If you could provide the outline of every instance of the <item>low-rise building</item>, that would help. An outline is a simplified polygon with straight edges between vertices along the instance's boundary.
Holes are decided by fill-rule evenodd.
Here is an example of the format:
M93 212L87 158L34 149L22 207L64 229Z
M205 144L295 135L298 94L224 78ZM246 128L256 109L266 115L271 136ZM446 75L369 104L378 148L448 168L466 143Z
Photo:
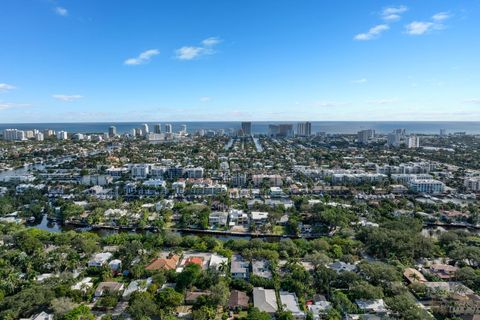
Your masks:
M295 294L296 293L285 292L281 291L279 294L280 300L283 310L291 312L294 318L298 320L302 320L306 318L306 316L305 312L301 311L299 307L298 300Z
M260 287L255 287L253 290L253 299L254 307L258 308L260 311L265 312L272 315L277 312L278 308L275 290L271 289L267 289Z

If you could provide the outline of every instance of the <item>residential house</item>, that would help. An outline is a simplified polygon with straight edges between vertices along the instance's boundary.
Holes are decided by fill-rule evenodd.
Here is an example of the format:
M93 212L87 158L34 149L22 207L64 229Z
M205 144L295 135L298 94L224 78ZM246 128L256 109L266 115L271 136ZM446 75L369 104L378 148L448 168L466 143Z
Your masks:
M135 280L131 282L130 283L123 293L122 297L124 298L122 299L128 300L131 294L135 292L145 292L152 283L152 278L146 278L148 279Z
M124 290L124 285L123 283L108 281L110 282L100 282L95 291L94 296L98 298L106 294L107 293L119 293Z
M209 269L220 270L224 270L227 269L223 267L228 266L228 258L220 256L216 254L212 254L211 258L209 262Z
M305 312L301 311L299 307L298 300L295 294L296 293L285 292L281 291L279 294L280 298L280 300L283 310L291 312L294 318L298 320L302 320L306 318L306 316Z
M211 293L207 291L190 291L186 293L185 298L185 303L188 304L192 305L196 303L197 299L201 297L202 296L209 296Z
M381 315L385 315L388 313L388 309L386 307L383 299L367 300L362 300L360 299L355 301L355 302L359 308L363 313L370 314Z
M272 279L272 273L270 270L269 266L268 261L264 260L256 260L252 261L252 275L268 279Z
M275 290L271 289L267 289L260 287L255 287L253 290L253 299L254 307L258 308L260 311L268 313L272 315L278 310L277 300Z
M158 270L176 270L178 264L181 258L177 255L169 255L166 257L156 258L151 260L151 262L144 268L149 271Z
M249 223L249 218L247 214L241 210L233 209L232 208L229 212L229 226L232 226L230 227L241 225L241 226L248 225Z
M404 271L403 275L404 277L408 282L409 283L423 283L427 282L426 278L424 277L422 273L421 274L418 270L411 268L406 268Z
M327 267L337 272L338 273L347 271L350 272L354 272L357 268L357 266L353 264L342 262L344 261L337 261L328 265L327 266Z
M249 299L248 295L244 292L236 290L232 290L230 294L228 305L229 308L233 310L243 310L248 309L249 305Z
M101 252L103 253L98 253L94 255L90 261L88 262L88 266L91 267L100 267L106 264L111 257L113 256L112 253L108 252Z
M268 221L268 217L269 213L268 212L264 212L252 211L251 213L251 217L252 223L253 223L258 226L259 225L263 225L267 223Z
M249 262L245 260L239 255L233 255L231 263L231 267L230 269L232 278L241 279L247 279L249 276Z
M223 227L227 226L228 218L228 213L226 212L216 211L209 214L209 226L212 227Z
M432 264L429 269L428 272L436 276L441 279L445 280L449 280L455 277L455 274L458 269L457 267L446 264Z

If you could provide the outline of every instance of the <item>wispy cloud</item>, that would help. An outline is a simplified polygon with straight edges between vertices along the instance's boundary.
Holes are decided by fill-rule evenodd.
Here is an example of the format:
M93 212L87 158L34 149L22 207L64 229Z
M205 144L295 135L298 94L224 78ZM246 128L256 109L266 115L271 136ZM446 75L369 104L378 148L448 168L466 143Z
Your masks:
M7 92L16 88L15 86L5 83L0 83L0 93L5 92Z
M367 82L368 80L365 78L360 78L362 79L358 79L351 81L351 82L355 84L363 84Z
M433 22L419 21L415 21L406 25L406 30L407 34L412 35L421 35L425 34L433 29L435 25Z
M432 16L431 21L415 21L410 23L405 26L407 34L412 35L423 35L428 33L434 30L440 30L445 28L444 21L451 17L449 13L445 12L440 12Z
M408 9L407 7L402 5L402 6L384 8L381 13L381 18L386 21L389 22L397 21L401 18L401 14L405 13Z
M436 21L437 22L441 22L450 18L452 16L447 12L440 12L432 16L432 20Z
M350 103L345 102L333 101L322 101L314 104L317 107L323 107L325 108L330 107L334 107L345 106L349 104Z
M397 103L399 100L396 98L387 98L383 99L378 99L367 101L367 103L371 104L384 105L388 104Z
M362 41L371 40L376 38L381 35L384 31L386 31L391 28L388 25L384 24L380 24L370 28L368 32L364 33L357 34L354 38L355 40Z
M464 100L464 103L473 104L480 104L480 98L474 98L472 99L468 99Z
M53 97L53 98L58 100L61 101L69 102L81 99L84 97L81 95L75 94L77 95L71 95L59 94L55 94L51 96Z
M215 53L214 47L221 42L221 39L214 37L209 38L205 39L201 42L202 46L184 46L180 48L175 51L175 57L180 60L193 60L205 55L211 55Z
M124 61L125 66L126 65L138 65L148 63L152 58L160 53L160 51L156 49L151 49L145 51L141 53L136 57L134 58L130 58Z
M68 10L66 8L62 7L55 7L54 10L57 15L63 16L65 16L63 17L68 16Z
M212 98L208 96L203 96L202 98L201 96L199 100L202 102L208 102L212 100Z
M0 111L5 110L11 109L15 109L26 108L32 106L29 104L20 104L16 103L2 102L0 100Z
M202 42L203 46L209 47L214 46L220 43L221 41L222 40L217 37L210 37L208 38L203 40Z

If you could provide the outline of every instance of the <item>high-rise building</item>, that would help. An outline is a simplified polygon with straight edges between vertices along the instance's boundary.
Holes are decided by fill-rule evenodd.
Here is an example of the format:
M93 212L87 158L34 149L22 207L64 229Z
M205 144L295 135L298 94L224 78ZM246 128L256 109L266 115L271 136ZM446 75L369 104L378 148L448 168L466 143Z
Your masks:
M138 129L135 128L131 129L131 135L134 137L138 136L137 135L137 130Z
M278 136L281 137L292 137L293 135L293 125L291 124L279 124L278 127Z
M401 142L401 135L398 133L394 132L387 134L387 145L390 147L399 147Z
M445 129L440 129L440 136L446 136L447 134L447 130Z
M111 126L110 125L109 130L108 136L111 138L116 136L117 135L116 128L115 126Z
M398 129L395 129L393 132L398 135L402 137L404 137L406 134L406 129L402 128Z
M181 128L180 133L186 134L187 132L187 126L188 125L185 124L181 125Z
M409 136L407 145L409 149L410 148L419 148L420 146L420 137L414 135L410 135L412 136Z
M148 124L143 124L142 127L143 135L145 135L149 133L149 128Z
M56 135L58 140L66 140L68 139L68 135L67 131L58 131Z
M155 124L154 127L154 133L156 134L160 134L161 132L161 124Z
M165 124L165 132L167 133L171 133L169 134L173 133L172 126L171 124Z
M243 135L247 136L252 134L251 127L251 122L242 122L241 124L241 128L243 132Z
M35 140L40 141L44 141L44 134L40 132L37 132L35 135Z
M55 135L55 131L51 129L46 129L43 131L44 137L49 137Z
M366 129L368 130L362 130L357 133L357 138L359 143L366 144L367 144L372 140L375 138L375 130L371 129Z
M3 133L3 139L6 140L13 141L17 140L21 141L22 140L26 140L26 136L25 131L20 130L16 129L5 129Z
M311 123L309 122L299 122L301 123L297 123L297 135L299 136L306 137L311 135Z

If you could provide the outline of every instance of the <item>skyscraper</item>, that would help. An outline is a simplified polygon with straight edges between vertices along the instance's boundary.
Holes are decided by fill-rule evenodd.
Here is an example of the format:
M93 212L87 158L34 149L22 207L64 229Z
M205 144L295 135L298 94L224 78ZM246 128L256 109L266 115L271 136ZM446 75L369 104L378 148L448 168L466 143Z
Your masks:
M306 137L311 135L311 123L309 122L302 122L297 124L297 135L300 136Z
M170 133L171 134L173 132L172 127L172 125L170 124L165 124L165 131L166 133Z
M181 128L180 133L185 133L183 134L187 133L187 126L188 125L184 124L180 126L182 127Z
M242 122L241 124L241 128L242 130L244 135L250 135L252 134L251 129L251 122Z
M110 126L109 129L109 134L108 132L109 137L115 137L117 133L116 131L116 127L114 126Z
M420 137L414 135L410 135L408 139L408 148L419 148L420 146Z
M400 134L396 132L392 132L387 135L387 145L390 147L399 147L400 145L401 140L401 136Z
M367 129L369 130L362 130L357 133L357 138L359 143L365 144L369 143L370 140L374 139L375 135L375 131L371 129Z
M155 124L154 127L154 133L158 134L161 133L161 124Z
M149 132L149 128L148 124L143 124L142 127L142 131L144 135L148 134Z

